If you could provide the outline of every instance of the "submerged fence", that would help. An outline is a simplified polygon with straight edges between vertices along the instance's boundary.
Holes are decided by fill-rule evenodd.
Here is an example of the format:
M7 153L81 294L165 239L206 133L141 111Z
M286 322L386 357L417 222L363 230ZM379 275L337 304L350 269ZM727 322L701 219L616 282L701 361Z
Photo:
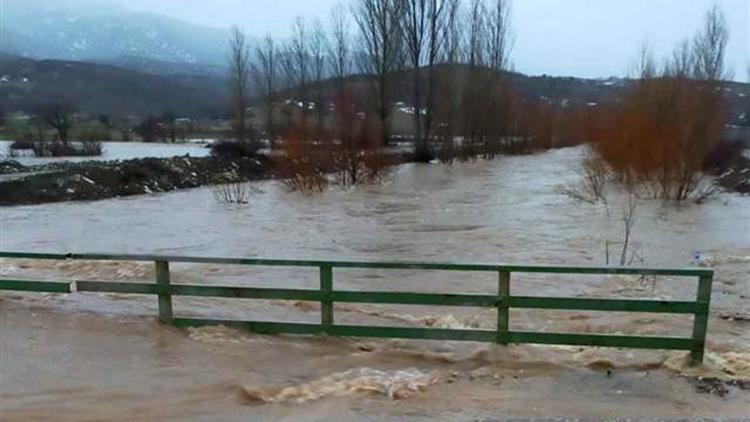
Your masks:
M262 334L323 334L339 336L451 340L490 342L502 344L525 343L633 348L689 350L693 363L701 363L703 358L713 277L713 270L704 268L683 269L613 268L435 263L319 261L190 257L138 255L70 254L49 254L0 252L0 258L47 260L115 261L155 262L156 283L88 281L41 281L0 279L0 290L66 293L77 292L98 292L154 295L158 297L159 320L180 327L219 325L248 329ZM647 276L673 276L698 278L696 301L670 301L516 296L511 294L511 277L513 273L582 274L617 274ZM694 314L693 331L691 338L512 331L509 327L510 308L561 310ZM498 294L489 295L358 291L345 291L334 289L334 269L366 269L486 272L498 274ZM497 330L367 326L335 324L334 319L334 302L381 304L486 307L497 308ZM311 301L321 303L320 324L300 323L220 320L174 317L172 307L172 296ZM171 284L169 263L179 263L316 268L319 273L319 289L287 289Z

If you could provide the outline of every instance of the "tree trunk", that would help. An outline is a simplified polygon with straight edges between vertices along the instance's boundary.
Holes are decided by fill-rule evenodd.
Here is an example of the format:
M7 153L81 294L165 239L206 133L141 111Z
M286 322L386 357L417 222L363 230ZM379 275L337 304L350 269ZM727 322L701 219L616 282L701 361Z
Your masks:
M414 113L415 135L415 150L417 161L429 161L429 148L423 136L422 127L422 118L421 114L422 104L421 77L421 71L419 67L415 67L414 72Z
M387 101L387 88L386 75L382 74L380 77L379 98L379 115L381 127L381 142L382 146L386 146L389 144L390 136L390 129L388 119L389 111Z

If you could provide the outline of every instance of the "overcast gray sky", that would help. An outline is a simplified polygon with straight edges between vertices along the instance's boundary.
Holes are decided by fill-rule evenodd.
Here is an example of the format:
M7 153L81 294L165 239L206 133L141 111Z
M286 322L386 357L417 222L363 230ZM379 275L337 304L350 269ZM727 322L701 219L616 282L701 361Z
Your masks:
M750 51L750 0L515 0L513 5L515 42L513 60L516 70L530 74L568 75L586 77L624 76L632 69L638 46L647 38L657 56L667 55L678 41L690 36L699 28L706 10L715 2L723 8L730 26L731 34L726 63L736 79L747 80ZM260 36L268 32L281 36L288 34L288 28L296 15L326 19L331 7L346 7L342 0L114 0L132 10L154 12L212 27L227 28L233 24L241 25L251 34Z

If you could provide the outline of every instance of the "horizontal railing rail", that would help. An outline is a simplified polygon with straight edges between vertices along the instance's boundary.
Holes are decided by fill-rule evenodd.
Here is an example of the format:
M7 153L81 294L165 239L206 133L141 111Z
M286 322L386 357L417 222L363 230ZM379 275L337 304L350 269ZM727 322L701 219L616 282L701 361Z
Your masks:
M158 299L159 320L180 327L223 325L247 329L264 334L323 334L337 336L375 337L493 342L501 344L525 343L635 348L689 350L694 364L703 361L713 275L713 270L708 268L663 269L655 268L593 267L405 262L377 262L224 258L148 255L0 252L0 258L46 260L155 262L156 283L97 281L51 281L12 279L0 279L0 290L59 293L87 292L156 295ZM538 297L511 295L510 284L512 273L581 274L698 277L698 287L695 301ZM662 337L513 331L508 327L511 308L529 309L694 314L692 337ZM498 274L498 294L457 294L336 290L333 284L333 269L366 269L491 272ZM495 330L365 326L335 324L333 306L335 302L346 303L479 307L497 308L497 326ZM321 303L320 324L302 323L221 320L174 317L172 307L172 296L308 301ZM297 267L316 267L319 272L319 289L293 289L171 284L169 263Z
M702 276L713 275L713 270L709 268L693 268L671 269L657 268L611 267L555 266L531 265L484 264L463 264L432 262L408 262L404 261L378 262L274 259L205 257L153 255L89 254L66 253L62 254L15 252L0 252L0 258L10 258L44 260L116 261L127 262L152 262L161 261L175 263L213 264L234 265L302 267L314 267L329 266L337 268L425 270L491 272L503 271L525 273L593 274L664 276Z

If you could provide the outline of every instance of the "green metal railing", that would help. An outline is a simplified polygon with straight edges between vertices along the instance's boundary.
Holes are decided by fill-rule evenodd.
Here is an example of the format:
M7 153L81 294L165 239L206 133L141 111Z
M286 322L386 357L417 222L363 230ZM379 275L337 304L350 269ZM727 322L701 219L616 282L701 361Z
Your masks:
M22 280L0 280L0 290L66 293L77 292L98 292L157 295L159 320L180 327L219 325L248 329L262 334L323 334L338 336L457 340L491 342L502 344L525 343L635 348L689 350L694 364L703 361L713 274L713 270L705 268L677 269L566 267L437 263L321 261L220 258L137 255L72 254L48 254L0 252L0 258L47 260L117 261L155 262L156 283L88 281L61 282ZM670 301L516 296L511 294L510 286L512 273L591 274L623 274L628 275L698 277L696 301ZM509 313L511 308L563 310L636 312L682 314L694 314L693 332L691 338L535 332L514 331L509 329ZM497 295L409 293L405 292L345 291L333 289L333 269L379 269L490 272L498 275L498 291ZM335 302L483 307L497 309L497 330L451 329L343 325L334 323L334 306ZM300 323L218 320L174 317L172 307L172 296L186 296L311 301L321 303L320 324ZM318 268L320 287L316 290L237 287L171 284L169 263L213 264Z

